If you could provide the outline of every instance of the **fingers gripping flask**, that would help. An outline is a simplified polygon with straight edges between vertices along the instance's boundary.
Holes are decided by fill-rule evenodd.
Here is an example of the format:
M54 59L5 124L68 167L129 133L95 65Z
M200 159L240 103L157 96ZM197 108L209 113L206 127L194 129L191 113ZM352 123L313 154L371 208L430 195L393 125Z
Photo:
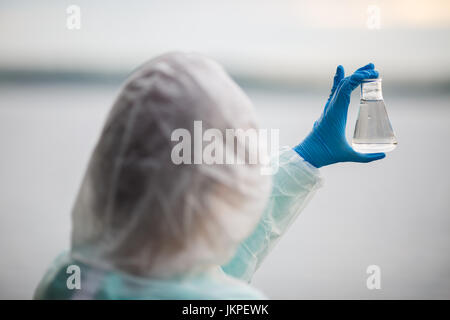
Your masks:
M359 110L352 142L352 146L355 151L363 153L367 153L388 152L393 150L397 145L397 140L393 131L386 109L382 94L381 83L381 79L365 79L361 85L361 97Z

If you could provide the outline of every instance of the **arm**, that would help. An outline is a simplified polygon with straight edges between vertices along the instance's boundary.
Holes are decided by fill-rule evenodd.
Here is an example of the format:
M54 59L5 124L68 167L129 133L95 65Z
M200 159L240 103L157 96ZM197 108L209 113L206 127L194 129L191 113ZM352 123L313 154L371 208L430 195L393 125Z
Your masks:
M283 150L280 155L279 168L273 180L273 187L267 208L264 212L260 221L253 233L241 244L232 260L221 268L230 275L248 281L277 241L293 222L312 196L321 183L317 168L339 162L369 162L386 157L384 153L363 154L354 151L348 143L345 136L346 121L351 92L365 79L378 77L378 72L374 70L374 64L369 64L357 70L350 76L344 78L344 70L342 66L338 66L334 79L331 93L320 118L316 121L310 134L298 145L292 150Z
M316 191L322 184L322 180L317 169L305 161L291 148L281 149L279 156L279 168L273 178L273 182L272 191L266 208L257 227L253 232L239 247L233 259L227 264L221 267L225 272L234 277L249 281L260 264L280 238L286 231L306 205Z

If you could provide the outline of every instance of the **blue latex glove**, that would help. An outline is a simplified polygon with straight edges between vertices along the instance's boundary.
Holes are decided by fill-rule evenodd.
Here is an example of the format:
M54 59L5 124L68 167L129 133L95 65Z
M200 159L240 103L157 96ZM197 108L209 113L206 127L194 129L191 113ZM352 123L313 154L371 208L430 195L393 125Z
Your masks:
M337 68L331 93L320 118L316 121L310 134L298 145L293 149L302 157L311 164L317 168L339 162L369 162L381 159L385 157L385 153L376 153L364 154L354 151L348 143L345 136L345 130L347 119L347 114L350 101L351 92L360 85L363 79L378 78L378 72L374 69L374 65L371 63L359 69L349 77L344 77L344 69L340 64Z

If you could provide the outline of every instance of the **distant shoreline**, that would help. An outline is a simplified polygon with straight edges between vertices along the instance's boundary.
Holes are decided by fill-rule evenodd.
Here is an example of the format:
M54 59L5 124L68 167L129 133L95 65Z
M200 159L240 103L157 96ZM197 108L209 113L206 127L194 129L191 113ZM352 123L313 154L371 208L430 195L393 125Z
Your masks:
M113 72L53 70L0 70L0 85L10 84L17 85L79 85L118 86L129 76L125 73L119 72ZM296 78L287 78L279 77L275 79L267 77L257 77L252 75L236 74L230 74L235 81L244 88L265 90L269 91L287 93L320 93L329 86L328 81L316 79ZM446 80L437 79L433 82L420 83L415 79L407 82L397 81L389 83L385 80L383 91L394 93L403 93L417 95L440 94L450 94L450 77Z

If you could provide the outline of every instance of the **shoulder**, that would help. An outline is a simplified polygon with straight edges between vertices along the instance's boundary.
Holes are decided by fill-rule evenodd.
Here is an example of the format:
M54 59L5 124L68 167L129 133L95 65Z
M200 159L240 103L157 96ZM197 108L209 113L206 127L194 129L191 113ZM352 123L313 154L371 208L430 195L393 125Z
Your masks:
M216 287L217 290L220 291L220 297L214 299L226 299L224 300L232 299L255 300L267 299L267 297L259 290L246 282L239 279L233 277L223 272L221 268L216 269L211 271L208 275L212 278L211 285Z

